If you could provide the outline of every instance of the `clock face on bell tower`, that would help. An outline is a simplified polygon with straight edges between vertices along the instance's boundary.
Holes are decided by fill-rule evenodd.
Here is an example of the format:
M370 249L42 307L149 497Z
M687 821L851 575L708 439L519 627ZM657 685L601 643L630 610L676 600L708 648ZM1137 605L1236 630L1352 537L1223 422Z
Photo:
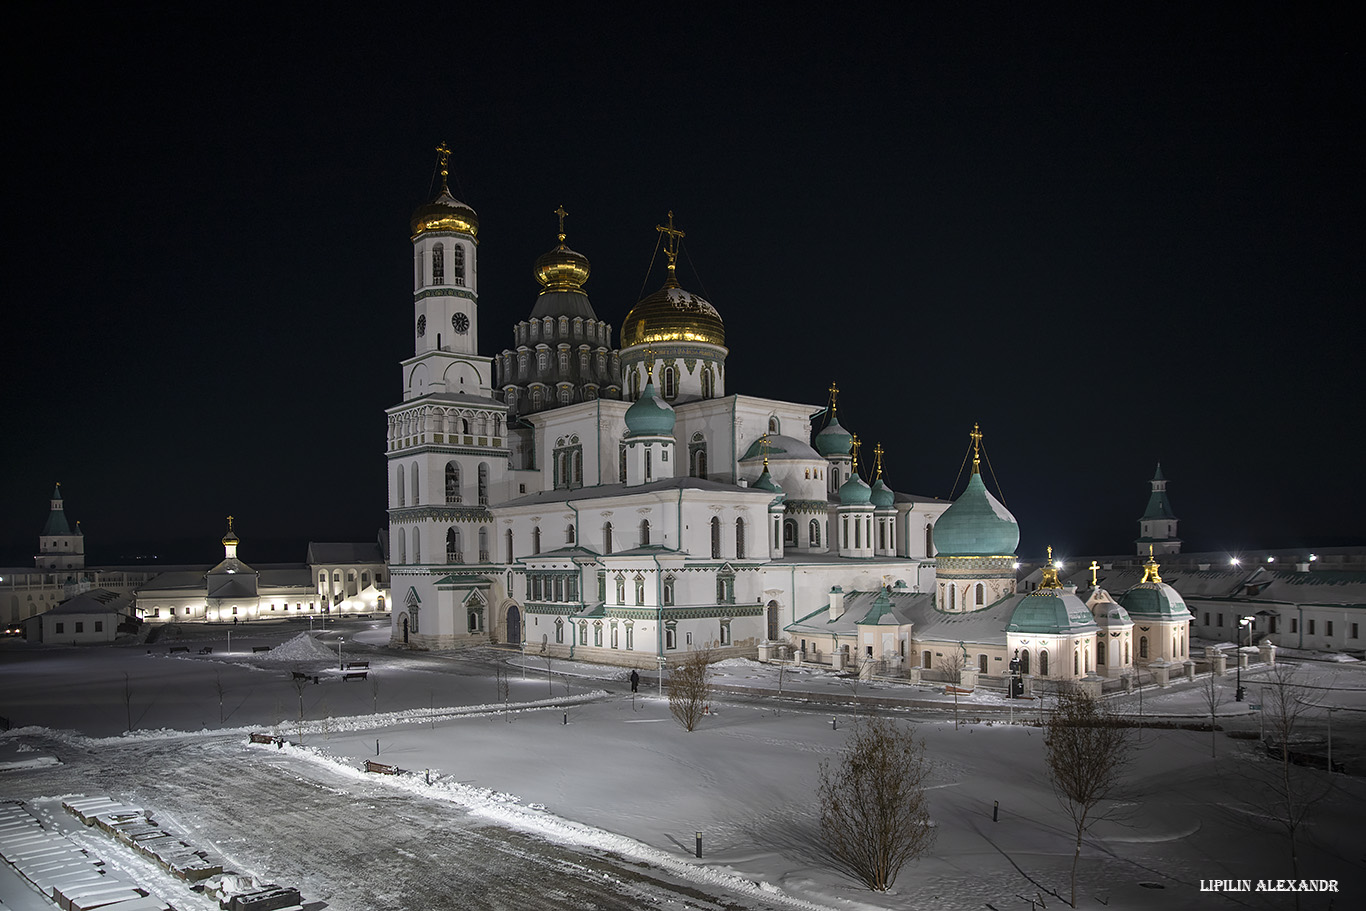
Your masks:
M454 330L459 334L463 334L467 332L470 326L470 321L467 315L463 313L455 313L452 318L452 325Z

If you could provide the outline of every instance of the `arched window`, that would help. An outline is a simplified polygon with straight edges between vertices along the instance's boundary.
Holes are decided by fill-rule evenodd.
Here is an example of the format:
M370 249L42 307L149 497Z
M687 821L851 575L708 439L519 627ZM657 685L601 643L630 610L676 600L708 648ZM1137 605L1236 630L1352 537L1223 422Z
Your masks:
M612 524L610 521L603 524L603 553L609 555L613 553L612 535Z
M415 528L412 543L412 563L421 563L420 542L421 539L419 529Z
M676 372L674 366L666 366L663 370L661 376L664 397L670 400L674 399L677 394Z
M627 454L625 444L619 446L619 483L625 483L627 476L626 470L627 462Z
M1049 655L1047 649L1042 649L1039 654L1039 675L1045 677L1049 675Z
M1030 659L1029 652L1026 648L1019 651L1020 665L1020 675L1026 675L1030 673Z
M398 528L396 531L395 543L396 545L395 549L397 554L397 563L402 564L406 563L406 534L404 528Z
M980 654L978 657L978 669L980 674L987 674L989 666L988 661L988 656L984 654Z
M450 504L461 504L460 481L460 474L459 465L453 461L446 463L445 472L445 503Z
M540 554L541 550L541 531L539 526L533 527L532 538L532 554L535 555Z
M1126 637L1124 644L1124 664L1130 664L1130 642Z
M736 559L745 559L746 537L746 528L744 518L737 518L735 522L736 542Z
M642 575L637 574L634 578L634 583L635 605L643 605L645 602L645 582Z
M446 563L464 563L461 535L460 530L455 527L450 527L446 537Z
M818 519L812 519L809 523L808 532L810 547L817 548L821 546L821 528Z
M925 530L925 540L926 556L934 556L933 534L933 530L932 526L927 524Z
M930 669L932 666L932 653L928 650L922 651L922 669Z
M564 635L564 623L563 618L557 617L555 620L555 640L557 644L562 644Z
M953 611L956 609L956 587L952 584L947 585L947 611Z
M488 464L481 462L478 467L478 505L488 505L489 469Z
M650 544L650 523L648 519L642 519L640 525L640 545L645 546Z
M982 607L985 603L985 591L983 583L977 583L975 587L975 604Z
M711 398L713 393L713 387L712 376L710 366L704 364L702 370L701 378L702 392L702 396L705 400Z
M462 286L465 284L465 262L464 249L463 245L457 243L452 245L453 263L453 283Z
M797 547L797 529L796 522L791 519L786 519L782 521L783 541L784 547Z
M566 527L565 535L566 545L574 545L576 542L576 532L574 524L571 524Z
M319 584L318 591L320 594L325 592L326 590L327 575L325 571L319 573Z
M583 486L583 477L582 454L581 449L574 449L571 453L571 471L572 485L577 488Z
M594 647L601 647L603 643L602 622L600 621L594 621Z
M419 465L416 462L411 465L411 494L414 506L421 504L420 503Z
M652 481L652 457L653 447L647 444L644 449L644 481L648 482Z
M630 399L635 400L641 396L641 385L640 374L638 370L634 370L631 374L630 383Z
M625 605L625 577L619 573L615 578L615 585L616 603L619 605Z
M772 434L776 434L780 433L780 424L779 419L775 416L771 416L768 420L768 432Z
M663 604L666 606L672 605L674 600L674 577L668 576L663 580L662 589L662 594Z
M586 621L584 621L579 624L579 644L585 646L587 645L587 641L588 625Z
M1139 644L1139 658L1145 661L1148 657L1148 638L1145 636L1141 636Z
M488 534L487 528L481 527L478 532L479 562L484 563L490 562L490 558Z
M719 559L721 556L721 522L718 516L711 519L711 555L713 559Z
M514 560L514 539L512 529L507 529L505 535L506 563L511 564Z
M396 474L396 483L397 505L402 506L406 505L405 486L405 470L403 464L398 464Z
M615 621L611 624L610 635L610 642L611 648L615 649L619 647L618 638L618 626Z
M1106 665L1106 642L1102 639L1098 638L1097 645L1097 661L1098 665Z
M444 272L444 246L439 243L434 245L431 252L432 282L433 285L440 285L445 283Z
M1079 652L1074 650L1074 662L1073 675L1080 675L1080 657Z

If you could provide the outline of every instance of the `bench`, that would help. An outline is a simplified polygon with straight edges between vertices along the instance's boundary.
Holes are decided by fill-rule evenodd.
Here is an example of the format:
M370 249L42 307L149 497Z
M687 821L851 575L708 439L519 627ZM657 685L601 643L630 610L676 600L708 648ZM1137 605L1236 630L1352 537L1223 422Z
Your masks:
M361 661L350 662L345 665L346 669L365 668L369 668L369 660Z
M367 679L369 671L361 670L359 671L350 671L343 673L342 678L344 682L350 679Z
M310 680L316 684L319 683L319 675L312 675L299 671L292 671L292 679L297 680Z
M252 648L253 653L262 653L269 652L272 648L269 646L256 646Z
M402 770L393 765L378 762L371 760L366 760L365 765L365 772L392 775L400 774Z
M254 732L250 734L250 742L254 744L277 744L278 738L270 734Z
M206 646L201 648L198 652L198 654L203 655L211 654L213 652L213 648L210 646Z
M178 652L189 653L189 647L187 646L171 646L168 653L173 654Z

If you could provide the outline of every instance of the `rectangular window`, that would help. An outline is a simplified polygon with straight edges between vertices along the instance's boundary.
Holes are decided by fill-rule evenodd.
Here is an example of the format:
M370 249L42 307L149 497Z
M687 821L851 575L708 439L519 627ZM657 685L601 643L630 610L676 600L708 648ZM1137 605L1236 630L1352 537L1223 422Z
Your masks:
M1217 615L1218 621L1218 625L1221 629L1224 625L1224 616L1222 612Z
M1204 616L1204 624L1207 628L1210 624L1210 613L1205 611Z
M1351 624L1351 638L1355 639L1359 638L1359 624L1355 622Z
M98 633L103 631L103 621L94 621L94 631Z
M1316 621L1312 617L1308 621L1308 634L1313 635L1315 634Z
M75 624L75 632L79 634L84 632L84 623L78 620Z
M153 608L152 615L154 618L159 617L160 613L160 608Z
M1334 629L1333 621L1329 620L1326 623L1326 628L1325 635L1329 637L1333 637Z
M64 624L58 621L55 625L55 630L56 634L64 634Z
M1293 635L1298 632L1298 618L1291 618L1290 623L1290 631Z

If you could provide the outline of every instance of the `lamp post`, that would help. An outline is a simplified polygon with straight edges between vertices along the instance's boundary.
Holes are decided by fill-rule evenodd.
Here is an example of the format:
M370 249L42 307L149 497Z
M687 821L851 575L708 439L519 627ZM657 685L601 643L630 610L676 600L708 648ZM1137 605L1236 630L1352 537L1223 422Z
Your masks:
M1251 626L1256 618L1252 616L1239 617L1240 632L1238 638L1238 645L1236 657L1237 661L1237 676L1235 701L1242 702L1244 698L1244 689L1241 683L1241 667L1243 662L1242 643L1242 628L1248 628L1249 645Z
M344 638L339 636L338 639L338 650L339 670L344 669L342 654L342 649Z

